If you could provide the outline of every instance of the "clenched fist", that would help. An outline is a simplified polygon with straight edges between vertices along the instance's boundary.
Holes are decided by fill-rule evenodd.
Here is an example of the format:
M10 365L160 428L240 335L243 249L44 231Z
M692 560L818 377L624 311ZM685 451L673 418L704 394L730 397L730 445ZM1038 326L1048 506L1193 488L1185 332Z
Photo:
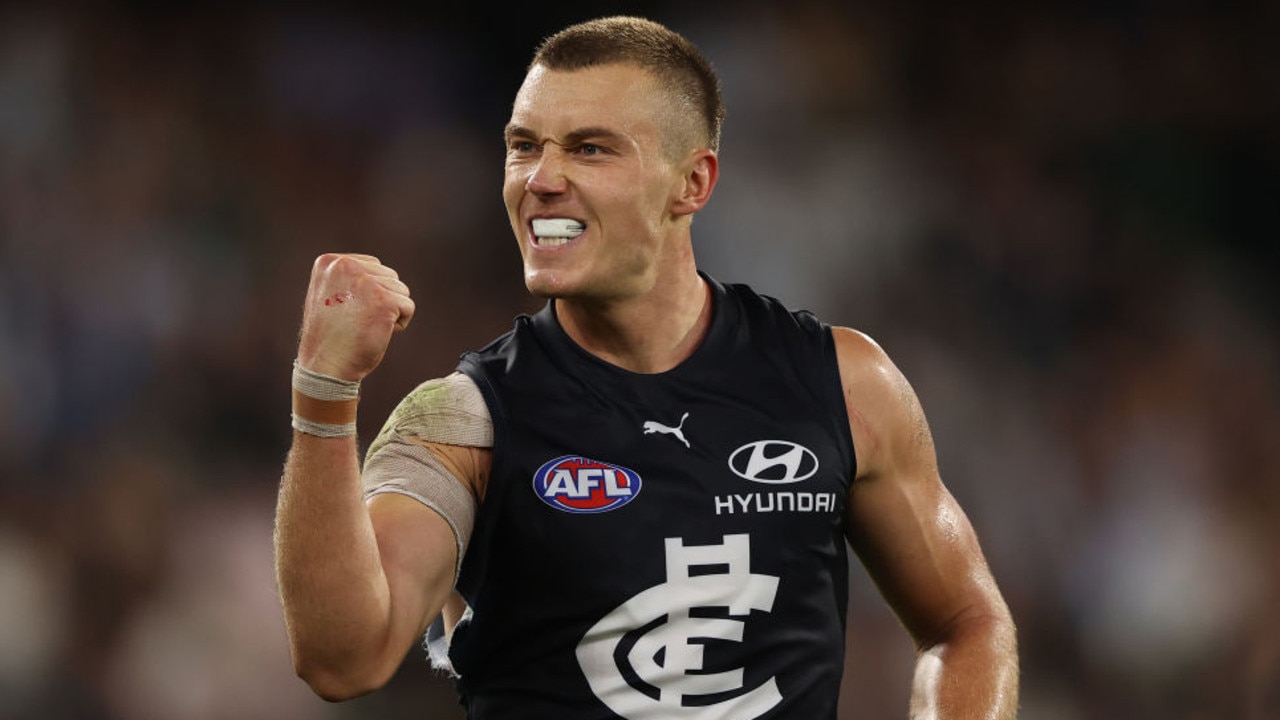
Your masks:
M384 355L393 333L406 328L415 310L408 287L400 281L396 271L384 265L375 257L355 254L323 254L314 263L304 308L297 360L303 368L344 380L361 380L376 368Z

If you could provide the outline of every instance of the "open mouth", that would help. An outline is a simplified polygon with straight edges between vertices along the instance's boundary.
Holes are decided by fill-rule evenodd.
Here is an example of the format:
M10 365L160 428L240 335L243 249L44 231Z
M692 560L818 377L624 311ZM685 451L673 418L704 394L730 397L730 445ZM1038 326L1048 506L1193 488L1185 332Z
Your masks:
M584 232L586 227L583 222L570 218L538 218L532 220L532 231L534 238L534 244L540 247L555 247L563 245Z

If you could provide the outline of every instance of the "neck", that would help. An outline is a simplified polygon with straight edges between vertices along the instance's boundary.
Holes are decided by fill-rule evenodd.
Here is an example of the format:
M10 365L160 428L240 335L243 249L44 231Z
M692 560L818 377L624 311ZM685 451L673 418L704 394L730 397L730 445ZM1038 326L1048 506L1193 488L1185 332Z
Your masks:
M611 301L589 301L561 298L554 300L557 316L566 333L581 347L605 361L632 372L649 374L665 372L677 366L692 354L706 335L712 315L711 288L693 269L673 276L670 281L657 285L643 296Z

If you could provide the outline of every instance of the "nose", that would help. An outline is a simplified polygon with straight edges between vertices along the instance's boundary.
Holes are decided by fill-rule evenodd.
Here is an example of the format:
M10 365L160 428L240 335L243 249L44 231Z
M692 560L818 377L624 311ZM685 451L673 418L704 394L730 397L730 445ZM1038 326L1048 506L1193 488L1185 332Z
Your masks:
M533 167L526 181L526 188L529 192L539 195L554 195L563 193L567 188L567 181L564 151L553 143L546 143L537 163Z

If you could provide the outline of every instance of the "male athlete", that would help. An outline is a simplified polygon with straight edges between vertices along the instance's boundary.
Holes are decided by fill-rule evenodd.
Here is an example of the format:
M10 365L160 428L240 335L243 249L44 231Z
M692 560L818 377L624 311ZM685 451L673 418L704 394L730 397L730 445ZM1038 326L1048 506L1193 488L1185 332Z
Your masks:
M463 706L473 720L551 719L834 720L842 670L847 586L846 547L851 545L918 647L910 717L1011 719L1016 713L1018 674L1013 623L965 516L939 478L930 432L912 388L873 340L699 272L692 249L691 222L716 187L722 103L715 74L692 43L662 26L635 18L608 18L570 27L543 42L514 101L506 139L504 197L531 293L550 299L544 309L480 351L464 354L455 374L419 385L397 408L361 462L354 430L359 382L378 366L393 333L409 324L415 305L394 271L370 256L326 254L316 260L307 296L294 375L294 436L280 491L275 537L279 583L296 670L320 696L336 701L382 687L425 633L437 663L455 672Z

